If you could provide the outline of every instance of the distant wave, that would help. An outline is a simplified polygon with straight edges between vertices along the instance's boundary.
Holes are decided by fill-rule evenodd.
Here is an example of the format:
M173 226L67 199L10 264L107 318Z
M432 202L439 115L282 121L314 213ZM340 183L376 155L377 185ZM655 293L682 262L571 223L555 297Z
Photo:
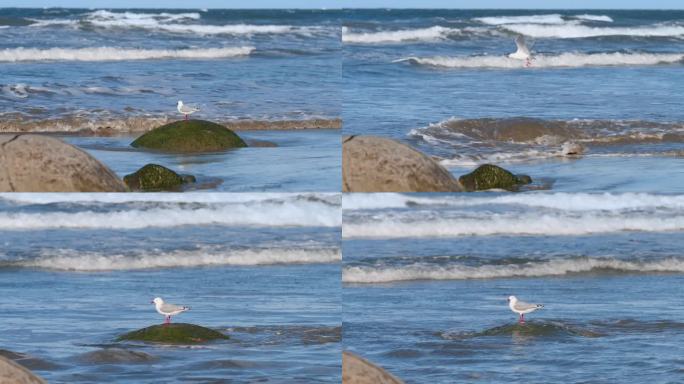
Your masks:
M382 266L350 266L343 269L342 281L346 283L385 283L399 281L424 280L455 280L476 279L523 278L566 275L574 274L617 273L679 273L684 272L684 260L677 258L671 258L653 261L639 261L621 260L613 258L600 258L580 257L582 258L558 259L522 263L496 264L488 264L476 266L456 265L432 265L412 264L394 267Z
M9 202L32 201L43 201L37 204L48 204L52 198L55 203L73 201L83 205L76 210L63 209L56 207L50 211L43 209L38 211L30 210L7 210L0 212L0 230L21 230L62 228L85 229L101 228L116 229L135 229L153 227L172 227L188 225L213 225L267 227L304 226L336 227L341 224L339 195L317 194L305 195L285 194L251 198L248 194L236 196L185 196L177 201L172 196L165 201L163 197L151 196L152 202L141 196L92 195L82 196L63 194L57 196L22 196L2 195L2 199ZM113 204L122 199L127 199L128 204L124 206Z
M203 35L222 35L285 34L292 34L309 35L321 31L322 27L283 25L239 24L216 25L191 23L201 19L200 13L193 12L187 13L153 13L115 12L103 10L86 13L81 19L32 19L31 27L47 27L62 26L85 29L90 28L103 28L107 29L114 28L127 29L134 28L175 33L187 33Z
M461 30L453 28L448 28L440 26L433 26L433 27L414 29L388 31L368 32L363 33L359 32L351 32L347 27L343 27L342 37L342 41L346 43L373 44L376 43L392 43L412 41L432 41L446 38L450 35L459 34Z
M164 253L144 252L132 255L79 252L68 250L46 251L36 258L10 262L1 262L0 266L40 268L60 270L81 271L98 271L185 267L193 267L219 265L250 266L284 264L303 264L340 262L341 258L341 253L339 249L322 248L318 249L281 249L277 248L261 249L233 250L202 248L197 250L179 251Z
M577 19L591 21L609 22L613 22L614 21L610 16L604 15L603 15L581 14L579 15L574 15L573 17Z
M343 207L344 211L396 208L402 208L412 206L428 207L442 206L452 208L508 204L521 207L557 209L572 212L607 210L617 211L622 210L638 211L661 208L684 210L684 195L662 195L643 193L575 193L555 192L557 193L539 193L511 194L492 196L466 196L422 197L415 195L391 193L363 194L349 194L344 196Z
M579 53L564 53L556 55L547 55L543 54L535 55L528 68L524 61L510 58L506 56L488 56L450 57L410 57L394 61L396 62L407 62L419 65L448 68L500 68L517 69L566 67L570 68L592 66L617 66L650 65L681 63L684 58L684 53L672 54L638 53L626 53L615 52L611 53L595 53L591 54Z
M549 25L525 23L521 24L512 24L502 25L501 28L516 33L537 38L582 38L608 36L656 37L680 37L684 36L684 26L678 25L659 25L640 27L595 27L577 24Z
M545 15L534 15L512 16L504 16L482 17L473 18L473 20L481 22L485 24L494 25L525 23L554 24L562 24L566 22L560 14L547 14Z
M0 62L43 61L111 61L134 60L167 59L206 59L232 57L249 55L255 48L247 46L241 47L211 48L176 49L131 49L111 47L76 48L53 48L47 49L25 48L16 48L0 50Z

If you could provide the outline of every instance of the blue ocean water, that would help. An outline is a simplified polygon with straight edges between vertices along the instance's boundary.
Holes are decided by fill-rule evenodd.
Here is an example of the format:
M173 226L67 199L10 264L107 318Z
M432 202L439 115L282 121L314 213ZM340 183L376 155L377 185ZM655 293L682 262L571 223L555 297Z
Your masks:
M381 365L408 383L488 382L495 383L669 382L680 382L684 364L678 352L684 326L681 301L684 266L682 255L682 196L636 193L530 193L520 194L491 194L487 196L367 194L344 195L343 229L343 346ZM526 316L526 325L516 325L517 315L509 310L506 299L512 294L525 301L545 304L544 308Z
M1 353L15 358L52 383L97 382L141 383L146 382L217 382L229 379L241 382L334 383L340 381L341 330L340 325L340 194L183 194L163 195L121 194L51 194L5 195L0 198L0 290L3 294L3 312L0 328ZM149 301L156 296L192 308L171 321L195 323L230 334L231 340L190 347L117 342L116 337L125 332L164 322Z
M437 156L456 176L465 173L482 163L495 163L538 179L551 178L555 183L550 188L560 191L642 191L681 192L683 99L681 93L684 50L684 11L568 10L344 10L343 15L343 109L344 133L388 136L412 145L430 155ZM521 34L525 39L534 56L529 65L507 56L516 51L515 38ZM568 158L562 155L565 142L574 142L585 146L585 156ZM646 180L642 179L644 169L649 171Z
M177 99L202 108L193 117L215 121L257 120L266 125L290 120L301 121L338 119L341 113L340 30L337 11L301 10L230 10L40 9L5 9L0 9L0 118L4 131L78 131L95 127L111 127L121 138L99 141L111 150L99 159L118 172L131 153L116 153L123 140L129 145L130 132L137 125L150 129L160 124L154 118L180 119L176 106ZM290 130L244 132L245 137L274 142L279 147L237 151L231 156L202 156L202 162L208 166L198 170L226 182L215 186L214 190L241 191L340 191L339 175L327 170L339 167L339 142L324 132L301 133ZM170 166L182 162L183 158L144 152L139 154L145 161ZM230 178L218 171L232 165L229 159L237 156L244 172L251 173L251 178ZM288 169L278 168L281 179L261 170L275 163L290 164ZM78 137L71 142L81 144Z

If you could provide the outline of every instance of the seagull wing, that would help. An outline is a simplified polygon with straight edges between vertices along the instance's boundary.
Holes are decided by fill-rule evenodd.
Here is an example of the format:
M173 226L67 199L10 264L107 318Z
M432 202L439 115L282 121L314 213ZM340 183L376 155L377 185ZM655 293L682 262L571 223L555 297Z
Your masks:
M530 55L531 53L523 35L518 35L515 40L515 41L517 48L517 52L524 53L522 54Z
M521 301L519 301L515 303L514 307L516 310L523 311L531 309L535 309L541 307L539 304L534 304Z
M160 309L160 310L165 313L170 313L184 310L187 308L185 307L167 303L163 303Z

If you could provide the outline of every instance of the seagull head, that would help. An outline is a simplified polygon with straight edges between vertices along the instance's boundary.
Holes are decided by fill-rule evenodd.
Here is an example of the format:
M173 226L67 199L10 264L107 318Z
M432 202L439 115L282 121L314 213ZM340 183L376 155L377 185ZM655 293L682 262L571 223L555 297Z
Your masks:
M178 107L180 107L184 104L183 103L180 99L177 104Z
M515 296L511 295L512 296L509 296L507 300L509 303L513 303L517 302L517 298Z
M162 298L158 297L157 297L153 299L151 303L155 304L156 305L160 305L164 303L162 302L164 302Z

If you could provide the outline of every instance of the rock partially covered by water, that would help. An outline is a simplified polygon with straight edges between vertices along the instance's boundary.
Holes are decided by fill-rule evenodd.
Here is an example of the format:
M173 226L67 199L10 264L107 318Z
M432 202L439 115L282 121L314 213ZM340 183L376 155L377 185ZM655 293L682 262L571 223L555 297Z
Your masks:
M236 148L247 147L247 145L239 136L229 129L221 125L211 122L203 120L182 120L164 125L144 134L135 140L131 145L135 147L170 152L180 152L189 153L222 151L227 149Z
M493 189L502 189L512 191L518 190L521 185L529 184L533 181L528 175L516 175L498 166L490 164L486 164L480 166L474 171L459 178L460 183L464 187L466 191L477 191Z
M352 353L345 351L342 358L342 384L402 384L403 382L386 371L382 368Z
M343 138L343 192L457 192L462 191L460 184L448 171L431 158L410 147L390 139L370 136L352 136Z
M583 154L585 150L584 145L583 147L580 143L574 142L569 141L562 144L561 149L562 155L565 156L578 156Z
M126 185L133 191L159 191L176 190L183 184L195 182L195 177L191 175L181 175L163 166L155 164L147 164L133 174L126 175L123 179Z
M118 338L119 341L138 341L162 343L175 344L194 344L217 340L229 339L229 336L215 330L193 324L183 323L172 323L168 324L156 325L127 333Z
M131 350L120 348L104 348L104 349L88 352L80 356L79 360L87 363L100 364L139 363L149 363L157 360L156 357L144 352Z
M126 191L126 187L116 174L90 155L74 146L48 136L26 134L28 135L0 135L0 192L121 192Z
M4 357L0 356L0 383L25 384L45 384L45 381L27 369L16 363Z

